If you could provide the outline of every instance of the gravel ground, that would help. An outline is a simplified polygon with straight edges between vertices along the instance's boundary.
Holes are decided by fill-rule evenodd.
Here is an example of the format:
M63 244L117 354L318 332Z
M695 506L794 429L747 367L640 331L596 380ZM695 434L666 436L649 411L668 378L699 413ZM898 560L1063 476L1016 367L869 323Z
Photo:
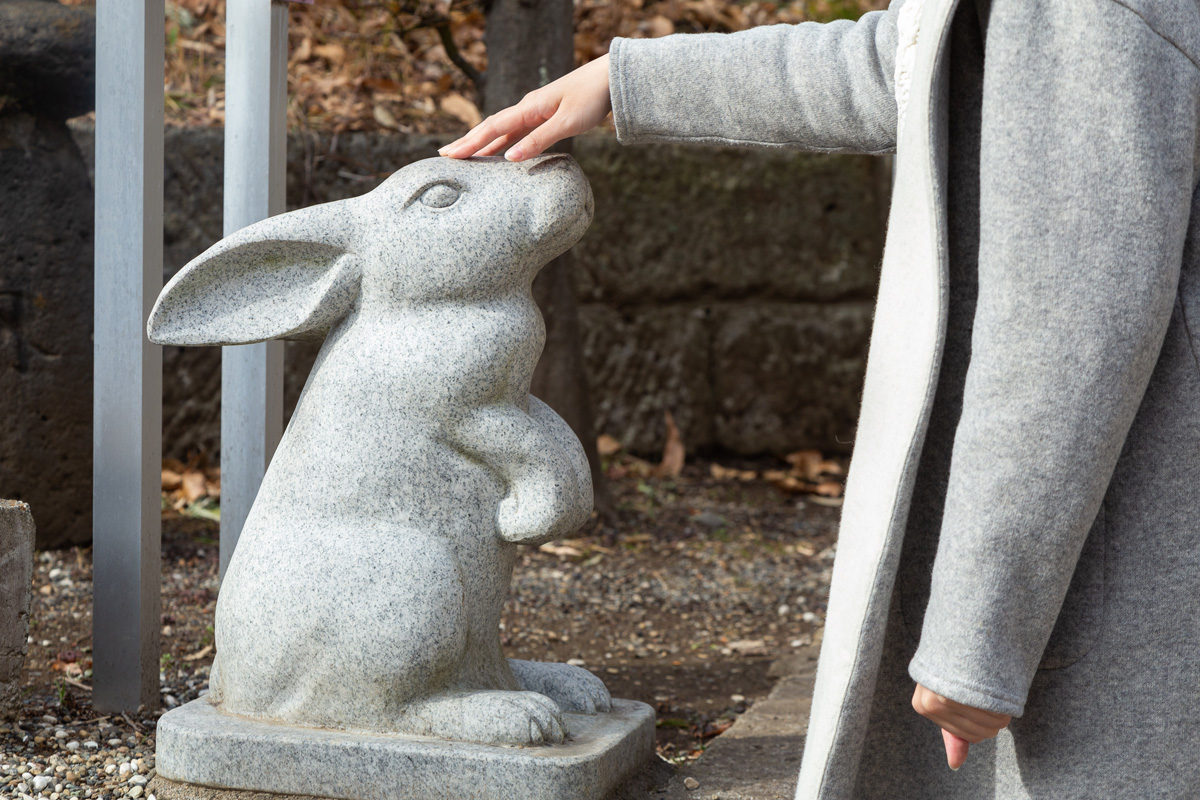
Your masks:
M753 462L732 465L742 479L715 478L710 463L689 464L678 478L651 478L639 461L617 458L612 485L620 519L613 529L596 523L575 538L525 550L518 562L501 635L509 656L581 664L602 677L614 695L650 702L658 710L659 755L676 762L698 757L707 743L772 686L766 671L772 660L813 642L822 629L838 510L835 501L783 493L746 473L778 465ZM154 773L154 730L160 713L205 693L214 648L212 624L217 592L216 524L172 513L164 517L162 607L161 708L128 715L100 715L91 708L91 560L87 548L42 552L37 557L24 708L18 721L0 726L0 796L20 798L149 798L144 787Z

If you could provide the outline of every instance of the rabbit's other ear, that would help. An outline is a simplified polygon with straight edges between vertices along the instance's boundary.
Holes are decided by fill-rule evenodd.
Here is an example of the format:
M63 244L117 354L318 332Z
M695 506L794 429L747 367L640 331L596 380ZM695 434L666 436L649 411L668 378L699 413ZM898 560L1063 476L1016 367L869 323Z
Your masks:
M361 269L360 259L348 249L354 222L346 201L298 210L263 220L230 235L187 264L164 288L152 311L146 328L151 342L173 345L233 345L276 339L319 339L352 309L359 292Z

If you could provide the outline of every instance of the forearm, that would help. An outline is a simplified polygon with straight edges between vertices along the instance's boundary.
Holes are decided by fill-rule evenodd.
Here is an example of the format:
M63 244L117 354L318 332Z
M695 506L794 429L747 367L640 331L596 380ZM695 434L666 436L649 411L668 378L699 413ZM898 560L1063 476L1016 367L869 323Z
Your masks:
M962 412L955 440L945 509L920 646L909 670L916 681L960 703L1007 714L1022 714L1025 698L1156 362L1174 306L1195 174L1196 68L1127 9L1101 0L1079 4L1038 4L996 0L989 23L987 69L984 92L980 194L979 291Z
M610 50L610 88L617 135L623 143L660 141L781 147L834 152L886 153L895 149L897 115L893 83L896 48L896 15L903 2L894 2L888 11L866 13L858 22L810 23L766 26L732 34L680 34L652 40L615 39Z

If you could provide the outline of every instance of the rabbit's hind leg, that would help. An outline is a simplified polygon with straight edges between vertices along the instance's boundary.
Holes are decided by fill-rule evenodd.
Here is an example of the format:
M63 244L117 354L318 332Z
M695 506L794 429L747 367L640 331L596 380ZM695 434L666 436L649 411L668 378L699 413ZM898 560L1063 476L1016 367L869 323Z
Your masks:
M563 742L566 737L560 710L553 700L539 693L527 691L486 690L469 692L448 692L410 703L403 710L397 726L397 731L443 739L506 746L533 746Z
M236 573L231 566L217 606L218 673L217 695L225 712L300 724L353 729L385 729L408 701L457 685L468 640L469 621L465 609L465 591L455 553L442 539L395 527L343 527L331 524L319 535L280 537L273 552L285 550L287 570L278 569L279 555L271 561L248 549Z
M588 714L611 711L611 698L602 680L586 669L567 664L509 659L509 664L521 687L528 691L536 692L551 698L566 711Z

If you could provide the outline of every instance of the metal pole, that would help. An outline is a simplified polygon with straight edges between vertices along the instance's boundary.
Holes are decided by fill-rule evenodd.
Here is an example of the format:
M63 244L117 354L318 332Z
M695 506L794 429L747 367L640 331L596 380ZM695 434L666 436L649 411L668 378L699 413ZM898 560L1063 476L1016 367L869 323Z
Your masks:
M258 0L228 0L226 14L226 108L224 202L224 235L285 210L286 133L287 6ZM221 453L222 481L220 548L220 575L224 574L259 486L283 431L283 343L270 342L223 348Z
M93 512L94 566L93 650L94 670L93 705L98 712L134 710L141 704L153 709L159 702L161 501L160 496L161 423L161 349L146 340L145 322L162 285L163 202L164 62L164 0L98 0L96 34L94 436Z

